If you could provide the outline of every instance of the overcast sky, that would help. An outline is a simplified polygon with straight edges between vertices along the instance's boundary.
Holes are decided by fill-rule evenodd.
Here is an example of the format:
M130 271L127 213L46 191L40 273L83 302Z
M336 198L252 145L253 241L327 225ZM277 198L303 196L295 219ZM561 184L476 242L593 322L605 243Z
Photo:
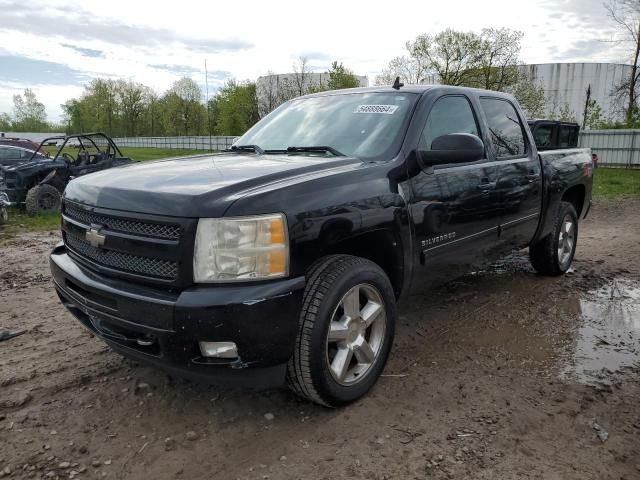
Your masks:
M86 0L80 1L0 0L0 112L12 112L12 95L30 87L46 105L49 120L60 120L60 104L82 92L82 85L95 76L131 79L164 92L178 77L187 75L204 85L204 60L208 64L210 93L229 78L254 79L270 70L280 73L290 71L295 58L306 55L315 71L325 71L333 60L341 61L356 73L373 79L392 57L403 54L403 43L421 33L434 33L447 28L478 31L484 27L507 27L525 32L521 60L527 63L572 62L628 62L624 52L601 40L610 38L612 29L601 0L533 0L371 1L328 0L313 3L317 8L308 7L299 0L140 2L129 0Z

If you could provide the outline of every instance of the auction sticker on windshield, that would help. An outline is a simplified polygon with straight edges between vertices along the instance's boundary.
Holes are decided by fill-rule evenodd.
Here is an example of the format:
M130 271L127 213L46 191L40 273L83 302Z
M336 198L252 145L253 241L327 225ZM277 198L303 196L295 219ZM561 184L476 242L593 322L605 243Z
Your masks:
M388 114L394 114L398 107L397 105L358 105L354 111L354 113L367 113Z

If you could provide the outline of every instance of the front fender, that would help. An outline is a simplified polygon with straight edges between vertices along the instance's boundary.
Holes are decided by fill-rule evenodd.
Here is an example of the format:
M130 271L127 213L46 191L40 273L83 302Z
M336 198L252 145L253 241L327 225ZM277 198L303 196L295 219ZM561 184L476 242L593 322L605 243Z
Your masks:
M57 170L52 170L49 174L44 177L37 185L44 185L46 184L54 186L61 194L64 190L68 179L62 178L62 174L59 174Z

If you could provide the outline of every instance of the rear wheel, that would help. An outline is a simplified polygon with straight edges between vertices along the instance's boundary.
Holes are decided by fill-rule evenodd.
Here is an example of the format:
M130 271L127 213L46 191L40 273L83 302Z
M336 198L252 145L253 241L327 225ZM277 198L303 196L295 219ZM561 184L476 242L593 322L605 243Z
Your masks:
M318 404L334 407L347 404L361 398L375 384L385 365L393 340L396 315L395 298L391 284L383 270L374 263L362 258L344 255L336 255L324 258L314 266L308 274L295 351L288 368L288 383L296 393Z
M51 212L57 212L60 210L61 200L60 192L52 185L45 184L43 185L36 185L28 191L25 202L25 206L27 213L32 214Z
M576 212L574 206L570 203L566 202L562 202L556 216L555 225L553 232L535 244L530 246L529 251L530 260L532 265L537 272L544 275L550 275L555 276L563 274L570 268L575 252L578 235L578 221Z

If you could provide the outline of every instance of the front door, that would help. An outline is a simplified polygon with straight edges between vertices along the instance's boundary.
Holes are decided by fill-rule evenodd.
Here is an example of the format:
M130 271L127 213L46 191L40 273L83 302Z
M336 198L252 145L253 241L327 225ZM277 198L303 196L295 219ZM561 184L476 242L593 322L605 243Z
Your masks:
M419 290L428 286L460 275L478 266L491 256L490 251L496 246L499 211L495 196L498 171L497 163L485 159L468 163L442 164L421 171L410 180L411 191L410 212L415 231L414 273L413 284L414 290ZM429 150L434 139L442 135L454 133L469 133L482 137L472 103L463 95L445 95L436 100L429 111L425 125L419 141L418 149Z

